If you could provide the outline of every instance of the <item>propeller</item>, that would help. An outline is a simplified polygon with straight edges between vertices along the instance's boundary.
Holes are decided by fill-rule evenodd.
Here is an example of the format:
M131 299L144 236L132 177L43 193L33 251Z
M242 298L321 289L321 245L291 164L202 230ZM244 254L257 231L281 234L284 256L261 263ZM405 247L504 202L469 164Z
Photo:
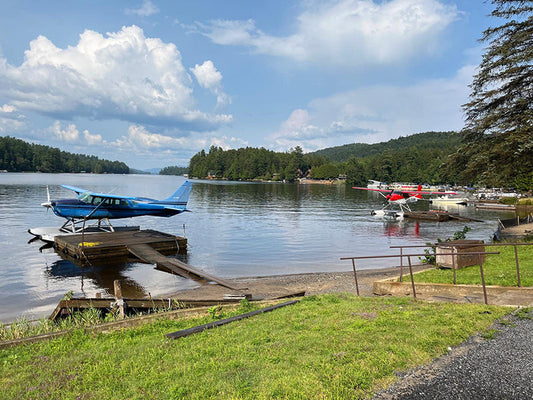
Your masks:
M47 209L51 208L51 201L49 189L48 184L47 187L47 201L42 203L41 202L41 206L46 207Z

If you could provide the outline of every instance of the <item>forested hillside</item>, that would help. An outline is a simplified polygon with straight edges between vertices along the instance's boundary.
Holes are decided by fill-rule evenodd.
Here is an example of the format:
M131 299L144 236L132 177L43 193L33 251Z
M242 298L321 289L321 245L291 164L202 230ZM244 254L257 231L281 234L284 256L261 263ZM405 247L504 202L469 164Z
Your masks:
M456 132L428 132L424 133L420 133L394 139L384 142L374 144L356 143L328 148L311 153L310 154L322 156L331 161L341 162L346 161L351 157L362 158L381 154L386 151L390 151L394 152L409 149L414 149L418 151L422 151L440 149L449 154L455 151L460 144L461 140L460 134Z
M354 144L337 147L306 154L298 147L286 153L279 153L261 148L243 148L236 150L225 150L213 146L207 153L203 150L191 158L189 168L189 176L202 178L209 177L220 179L239 180L263 179L268 180L293 180L300 177L307 177L317 179L334 179L345 174L348 184L364 184L367 180L372 179L389 182L394 181L429 183L433 184L453 182L453 177L442 175L442 167L450 154L456 151L460 143L460 136L454 132L428 132L374 144Z
M53 173L62 172L70 172L77 173L81 172L129 174L129 167L123 162L100 159L95 156L90 156L65 152L58 149L47 146L31 144L19 139L14 138L9 137L0 137L0 170L6 170L10 172L49 172Z

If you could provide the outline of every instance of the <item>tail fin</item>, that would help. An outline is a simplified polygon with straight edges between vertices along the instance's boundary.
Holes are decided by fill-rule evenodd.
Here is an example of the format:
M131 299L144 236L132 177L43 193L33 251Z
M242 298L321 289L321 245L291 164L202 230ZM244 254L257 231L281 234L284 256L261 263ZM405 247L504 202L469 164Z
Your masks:
M422 186L423 185L419 184L417 190L418 191L420 192L422 190Z
M176 191L176 192L166 199L160 201L160 203L170 204L175 205L181 205L186 206L192 189L193 182L185 181Z

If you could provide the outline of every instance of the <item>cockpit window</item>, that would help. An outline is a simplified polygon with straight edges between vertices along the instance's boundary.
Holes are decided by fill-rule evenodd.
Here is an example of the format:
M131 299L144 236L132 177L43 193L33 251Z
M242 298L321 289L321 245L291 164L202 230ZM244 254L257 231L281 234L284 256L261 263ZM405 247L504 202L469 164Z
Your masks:
M86 192L87 193L83 193L79 196L79 200L85 203L90 204L92 203L92 195L91 197L90 193Z

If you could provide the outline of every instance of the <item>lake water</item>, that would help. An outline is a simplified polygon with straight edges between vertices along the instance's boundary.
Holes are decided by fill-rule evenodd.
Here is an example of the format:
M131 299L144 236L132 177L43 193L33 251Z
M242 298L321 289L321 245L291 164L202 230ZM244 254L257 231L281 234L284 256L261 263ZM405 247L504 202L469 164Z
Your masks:
M479 219L484 222L418 222L410 220L387 222L370 215L370 210L381 207L382 199L375 193L357 191L342 185L314 185L195 181L188 206L193 211L169 218L147 217L117 221L117 225L130 224L187 237L189 242L186 262L223 278L314 272L340 271L351 270L351 263L338 260L342 256L397 254L397 250L388 249L392 245L422 244L451 236L466 225L472 228L467 238L489 240L497 226L497 218L509 218L513 215L491 211L476 211L474 207L454 206L454 211ZM157 296L196 286L195 282L157 270L151 265L139 263L81 268L63 259L51 249L39 250L43 243L39 241L27 243L32 237L27 231L30 227L59 226L65 221L39 205L46 200L46 187L49 186L52 199L74 197L74 193L62 188L59 184L69 184L100 192L156 198L167 198L185 179L181 177L146 175L36 174L1 173L0 179L0 321L7 322L21 315L34 319L49 315L66 292L73 291L75 296L94 297L97 292L113 294L113 280L120 278L125 298L147 295ZM367 260L358 268L374 268L398 265L397 259ZM418 202L416 208L427 209L427 202Z

